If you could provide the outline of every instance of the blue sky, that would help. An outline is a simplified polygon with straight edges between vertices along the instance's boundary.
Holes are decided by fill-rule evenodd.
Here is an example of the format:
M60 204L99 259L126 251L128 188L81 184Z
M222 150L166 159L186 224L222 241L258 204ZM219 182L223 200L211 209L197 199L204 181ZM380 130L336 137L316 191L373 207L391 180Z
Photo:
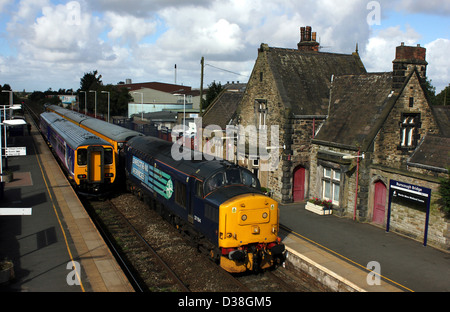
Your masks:
M311 25L326 52L353 53L357 42L361 57L368 71L391 71L396 46L403 42L408 45L420 44L427 48L428 76L439 92L450 82L450 63L447 55L450 48L450 1L430 0L426 1L412 0L377 1L357 0L212 0L152 0L148 1L130 0L81 0L77 1L33 0L0 0L0 84L9 83L14 90L78 89L80 79L84 73L98 70L104 83L116 83L128 78L136 82L155 81L175 83L174 65L177 64L177 83L198 88L200 83L200 60L203 55L206 63L225 70L220 70L210 66L205 68L205 86L214 81L246 81L251 72L261 43L279 47L294 48L299 40L299 27ZM379 8L379 25L368 23L368 16L376 11L372 8Z

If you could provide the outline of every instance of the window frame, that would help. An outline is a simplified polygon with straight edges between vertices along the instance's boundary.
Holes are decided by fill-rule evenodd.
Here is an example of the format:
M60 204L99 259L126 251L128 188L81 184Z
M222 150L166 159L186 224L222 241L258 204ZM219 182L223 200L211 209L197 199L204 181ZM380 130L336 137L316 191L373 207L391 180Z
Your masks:
M331 200L332 204L339 206L339 202L341 198L341 181L342 173L340 169L338 169L327 167L323 167L322 186L322 198L325 200ZM329 195L331 196L326 196L327 185L329 185ZM338 198L336 199L336 193ZM329 174L326 173L329 171ZM336 192L337 189L337 194Z
M420 117L420 113L402 113L401 117L400 126L400 138L399 147L402 149L412 149L416 148L419 140L419 130L421 126Z

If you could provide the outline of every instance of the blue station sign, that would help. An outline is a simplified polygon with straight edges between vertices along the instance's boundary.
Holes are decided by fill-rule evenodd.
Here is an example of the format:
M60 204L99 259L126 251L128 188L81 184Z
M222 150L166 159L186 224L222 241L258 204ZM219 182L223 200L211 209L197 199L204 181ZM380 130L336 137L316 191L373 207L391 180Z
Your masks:
M428 228L430 209L431 189L424 187L403 182L394 180L390 180L389 197L389 204L388 211L387 224L386 231L389 232L390 219L391 211L391 204L393 203L408 207L409 208L425 212L426 216L425 226L424 231L424 244L426 247Z

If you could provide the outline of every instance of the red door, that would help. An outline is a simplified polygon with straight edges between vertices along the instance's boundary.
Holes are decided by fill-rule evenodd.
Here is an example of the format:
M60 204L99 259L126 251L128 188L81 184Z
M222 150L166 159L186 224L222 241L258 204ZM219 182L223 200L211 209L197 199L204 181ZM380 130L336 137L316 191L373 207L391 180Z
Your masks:
M304 200L305 190L305 168L303 167L298 167L294 170L293 185L293 201L295 202L299 202Z
M374 205L373 218L372 222L379 224L383 224L384 222L385 217L386 199L386 195L387 191L386 187L383 182L380 181L375 184Z

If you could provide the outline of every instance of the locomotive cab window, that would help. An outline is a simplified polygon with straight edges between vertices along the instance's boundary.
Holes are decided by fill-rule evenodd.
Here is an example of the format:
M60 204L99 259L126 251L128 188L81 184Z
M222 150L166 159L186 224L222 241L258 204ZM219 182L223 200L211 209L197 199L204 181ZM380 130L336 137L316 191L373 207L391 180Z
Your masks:
M256 177L251 172L244 170L242 170L242 180L243 184L251 187L258 188L259 188L258 181Z
M87 164L87 149L78 149L77 154L77 163L79 166L83 166Z
M208 180L206 184L206 188L205 193L208 194L218 188L222 187L225 183L224 177L224 173L223 172L219 172L209 179Z
M112 148L105 148L104 150L104 154L105 164L112 164L113 162L113 152Z
M217 173L206 181L205 188L205 193L206 195L221 187L225 185L244 185L255 188L260 188L259 182L255 176L249 171L238 168L234 168L226 171Z
M241 180L240 171L239 169L232 169L226 171L227 184L231 185L236 184L241 184Z

